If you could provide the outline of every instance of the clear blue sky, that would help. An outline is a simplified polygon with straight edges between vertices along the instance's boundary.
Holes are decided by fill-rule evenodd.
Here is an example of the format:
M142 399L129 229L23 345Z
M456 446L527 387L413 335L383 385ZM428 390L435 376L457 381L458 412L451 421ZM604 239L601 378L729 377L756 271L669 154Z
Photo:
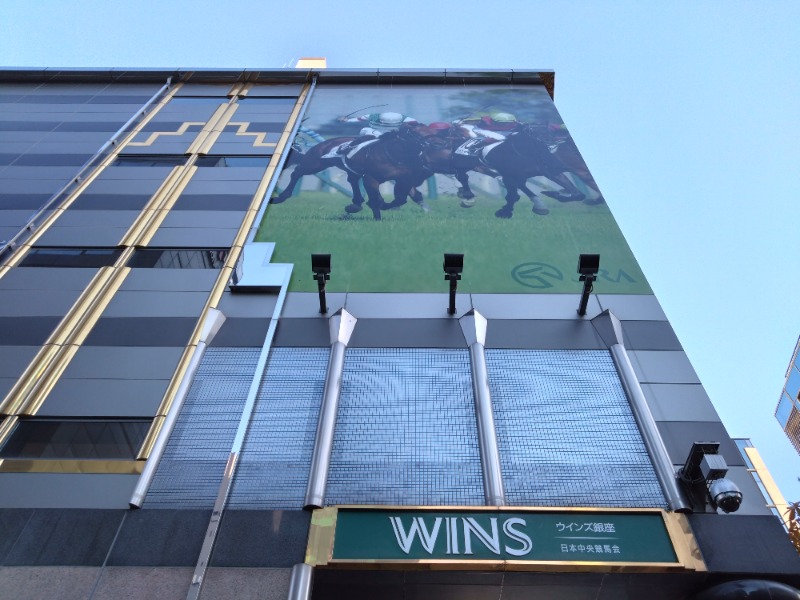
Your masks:
M219 1L4 0L0 5L0 65L48 67L282 67L303 56L327 56L330 67L406 67L543 68L556 70L556 103L731 435L752 438L788 500L800 500L800 460L773 417L789 359L800 330L798 259L800 110L800 1L562 1L515 0L500 2L406 0L402 2L233 0Z

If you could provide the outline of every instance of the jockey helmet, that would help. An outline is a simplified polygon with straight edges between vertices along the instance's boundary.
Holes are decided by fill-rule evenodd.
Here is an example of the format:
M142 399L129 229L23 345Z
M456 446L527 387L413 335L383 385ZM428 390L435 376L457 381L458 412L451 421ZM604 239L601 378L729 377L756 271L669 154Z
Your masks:
M379 124L386 126L398 126L403 123L404 117L402 114L394 112L384 112L379 114Z
M513 114L504 112L498 112L491 115L491 118L496 122L515 122L516 118Z

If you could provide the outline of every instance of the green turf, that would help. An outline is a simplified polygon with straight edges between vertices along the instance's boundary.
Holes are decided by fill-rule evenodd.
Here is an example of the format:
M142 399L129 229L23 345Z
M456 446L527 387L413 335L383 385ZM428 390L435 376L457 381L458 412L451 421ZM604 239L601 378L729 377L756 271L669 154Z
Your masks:
M277 243L272 262L295 264L290 291L316 291L316 282L311 278L310 253L332 253L332 274L327 290L334 292L447 292L448 284L443 280L442 261L444 252L464 253L465 257L464 273L458 291L478 293L575 293L582 289L575 272L579 253L600 253L602 271L594 290L600 293L648 294L652 292L606 205L590 206L579 202L563 203L545 198L551 214L544 216L533 214L531 202L523 197L516 205L512 219L498 219L493 213L505 203L501 198L479 195L473 208L462 208L454 195L444 195L426 201L432 210L427 213L411 202L400 208L382 212L382 221L375 221L368 207L353 216L343 210L350 200L342 194L305 191L282 204L269 206L255 240ZM536 287L523 285L512 273L517 266L526 263L543 263L556 269L531 264L516 270L527 275L521 279Z

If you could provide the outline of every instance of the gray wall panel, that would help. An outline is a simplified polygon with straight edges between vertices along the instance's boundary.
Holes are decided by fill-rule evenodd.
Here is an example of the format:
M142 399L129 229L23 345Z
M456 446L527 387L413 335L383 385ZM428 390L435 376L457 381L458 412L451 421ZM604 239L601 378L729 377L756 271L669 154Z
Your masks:
M199 317L208 298L208 292L172 292L150 291L119 291L114 297L103 313L103 317L133 317L137 316L156 317Z
M60 321L61 317L21 317L0 317L0 345L13 346L39 346L43 344Z
M116 210L112 211L102 210L82 210L76 211L68 209L60 216L56 222L57 227L87 227L98 226L107 227L128 228L134 221L140 213L139 211L129 210Z
M117 567L105 566L97 579L92 581L96 585L91 596L91 600L121 600L125 598L169 600L185 600L187 591L190 586L193 574L193 567ZM79 600L84 600L85 596L81 596Z
M0 178L3 182L4 188L8 181L15 180L20 180L25 181L36 180L40 181L53 180L65 183L76 175L80 169L80 166L19 166L11 165L0 171Z
M327 318L307 319L281 318L278 322L273 343L277 347L330 347L330 339Z
M126 278L119 290L124 291L179 291L183 292L196 291L210 292L219 275L219 271L208 269L133 269Z
M729 468L726 478L732 480L739 488L743 495L742 505L736 512L736 516L747 515L772 515L771 510L766 505L766 501L746 466L737 466Z
M238 229L247 211L199 211L181 210L183 211L170 212L166 217L162 225L165 228L209 228L207 227Z
M188 343L191 334L197 323L197 318L179 317L101 317L94 326L82 344L86 346L184 346Z
M472 303L475 309L489 319L555 319L576 320L580 318L577 314L581 294L522 294L472 294ZM590 299L584 320L589 320L601 312L594 294Z
M187 228L171 228L162 226L156 233L150 243L151 246L174 247L189 247L193 248L202 247L229 247L233 242L239 229Z
M62 290L52 289L43 294L41 290L0 290L0 317L15 316L54 316L63 317L72 306L80 294L79 290Z
M104 227L100 226L88 227L65 227L53 226L48 229L37 242L37 246L66 246L89 247L102 247L117 246L129 228L126 227Z
M128 509L128 503L139 476L135 475L105 474L18 473L0 473L0 507L59 508L113 508Z
M408 319L399 320L385 319L360 319L355 329L349 345L352 348L466 348L466 342L457 319L422 319L418 320Z
M163 181L174 168L170 166L110 166L103 170L93 185L94 187L100 182L117 181L121 180L132 181ZM124 193L130 193L127 189Z
M271 321L269 318L246 318L228 317L220 330L210 343L211 347L262 347Z
M549 349L572 349L605 350L607 347L595 330L590 321L574 320L492 320L488 323L486 348Z
M83 290L98 270L93 268L72 268L66 269L62 268L36 267L15 267L0 279L0 290Z
M258 184L256 181L205 181L192 179L184 190L184 194L248 194L252 196L255 192Z
M666 316L658 301L654 295L630 295L596 294L597 298L602 310L611 310L620 320L667 320Z
M699 384L643 384L642 388L654 417L658 421L720 421L719 417L703 387Z
M721 422L690 422L686 421L676 422L659 421L657 425L665 444L674 465L683 466L694 442L720 442L720 451L729 466L744 466L744 461L735 444L729 436L725 428Z
M262 178L265 172L265 167L210 167L206 168L200 168L193 177L193 181L225 181L229 182L238 181L250 181L259 182Z
M629 350L675 350L679 351L683 349L668 321L622 321L625 347Z
M440 318L447 318L447 311L449 303L449 296L447 292L438 294L432 293L421 294L399 293L352 293L347 295L347 310L356 317L369 319L382 318L403 319ZM456 301L457 315L469 310L469 296L465 294L457 294ZM318 313L318 294L312 294ZM309 301L307 305L309 310L314 311L314 301ZM446 289L447 283L443 282L442 289ZM333 275L335 277L335 269Z
M58 382L37 413L38 416L103 417L151 417L155 414L169 383L169 379L153 380L95 379L63 379Z
M630 360L641 383L701 383L697 375L684 352L674 351L657 351L635 350L629 352Z
M288 567L304 562L310 522L310 513L302 510L227 510L223 515L218 536L211 559L210 564L217 567Z
M170 379L183 352L183 348L155 347L94 347L82 346L67 367L61 378L155 379Z
M277 295L267 294L236 294L226 291L223 294L218 307L226 317L271 317L277 302Z

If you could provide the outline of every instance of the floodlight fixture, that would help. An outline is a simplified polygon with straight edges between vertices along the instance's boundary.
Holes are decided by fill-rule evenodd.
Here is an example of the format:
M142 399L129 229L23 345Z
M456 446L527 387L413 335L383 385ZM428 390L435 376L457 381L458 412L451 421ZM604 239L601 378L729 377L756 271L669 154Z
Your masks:
M580 254L577 271L580 275L579 280L584 283L578 311L579 316L585 316L590 295L593 289L593 284L599 271L600 259L600 254Z
M713 508L718 508L727 513L734 512L741 506L743 495L734 482L725 478L728 468L723 456L719 452L720 443L716 442L694 442L684 465L679 472L679 477L691 495L694 504L703 504L710 503Z
M326 294L326 281L330 279L331 265L331 254L312 254L311 258L313 277L318 282L318 287L320 307L320 313L324 315L327 311Z
M445 253L443 266L444 274L444 279L450 281L449 296L449 301L448 314L453 315L456 311L456 299L457 281L461 279L461 274L463 271L464 254Z

